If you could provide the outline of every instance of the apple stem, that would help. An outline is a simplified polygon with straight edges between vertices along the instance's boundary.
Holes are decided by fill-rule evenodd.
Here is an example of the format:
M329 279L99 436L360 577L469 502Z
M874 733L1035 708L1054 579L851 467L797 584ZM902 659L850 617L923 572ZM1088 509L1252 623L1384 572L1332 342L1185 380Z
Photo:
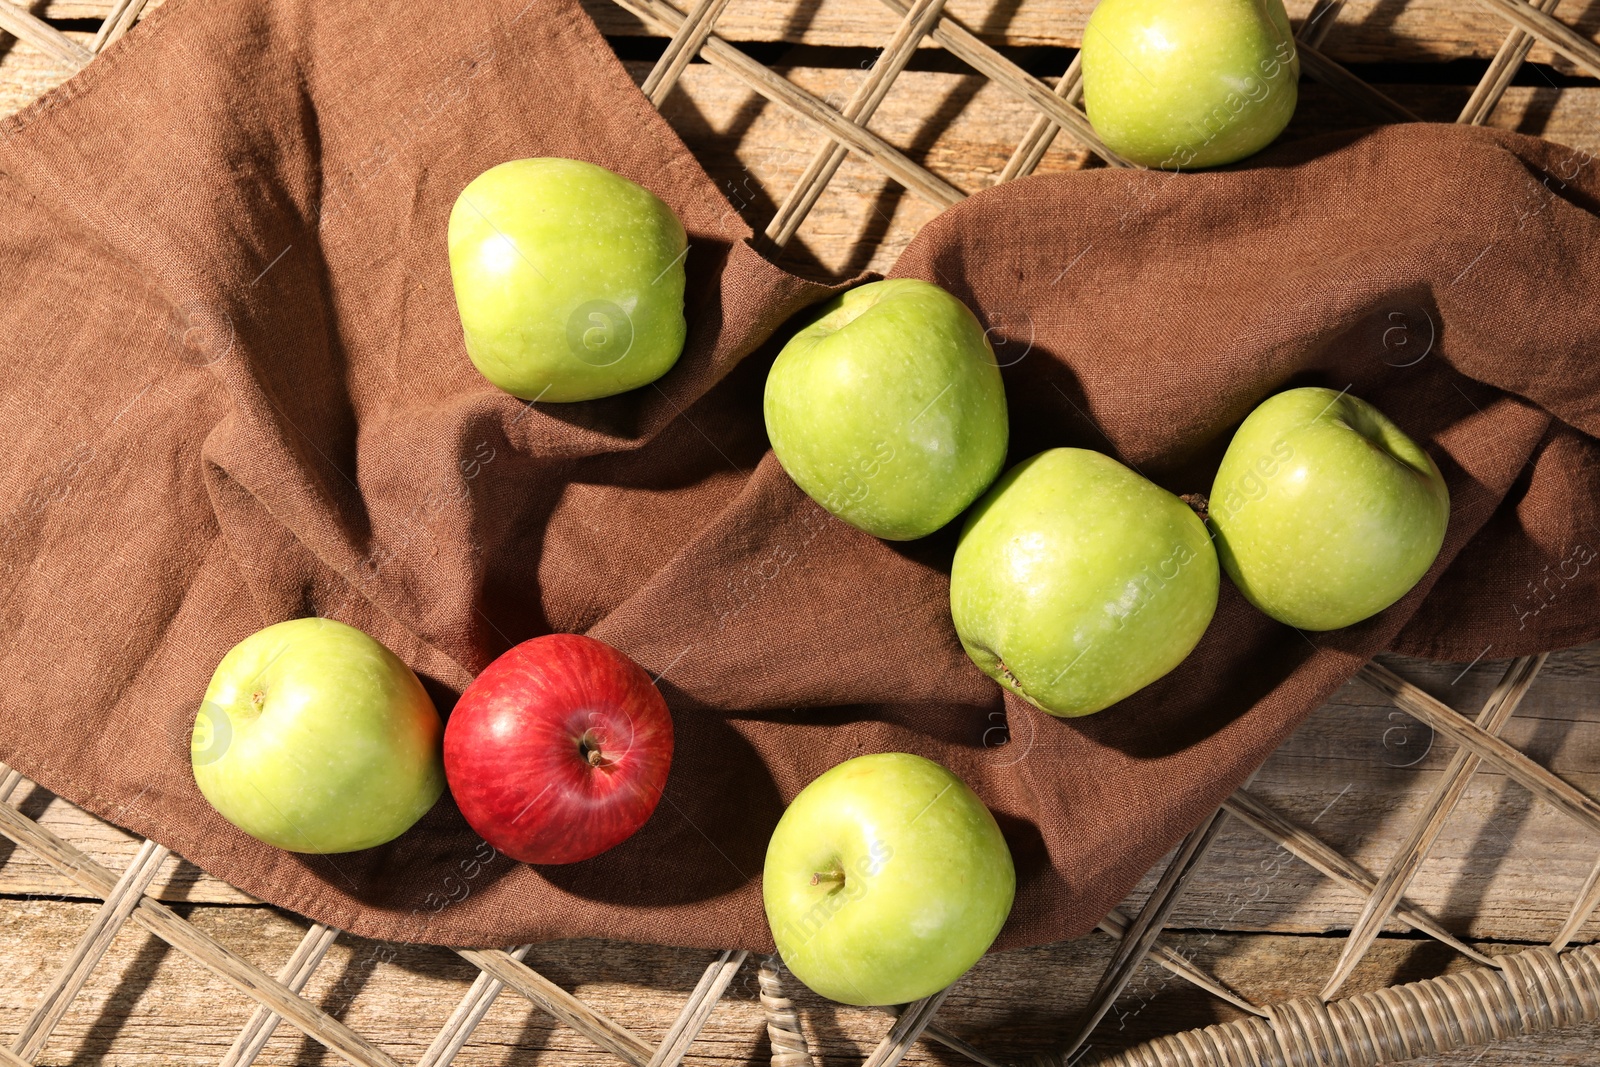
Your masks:
M587 763L592 767L597 767L601 765L604 758L601 751L597 748L588 748L586 756Z
M810 884L814 886L822 884L824 882L836 882L842 884L845 880L845 875L843 871L835 869L823 872L815 872L812 877Z

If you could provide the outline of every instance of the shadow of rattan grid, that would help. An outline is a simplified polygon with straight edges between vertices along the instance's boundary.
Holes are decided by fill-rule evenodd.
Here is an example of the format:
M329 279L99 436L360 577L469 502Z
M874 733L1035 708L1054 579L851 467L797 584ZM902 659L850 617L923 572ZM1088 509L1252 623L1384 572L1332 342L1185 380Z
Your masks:
M1159 1039L1099 1061L1112 1067L1370 1067L1600 1019L1600 947L1565 948L1600 903L1600 863L1595 866L1550 944L1491 959L1460 941L1404 897L1477 768L1487 763L1599 836L1600 803L1500 738L1546 660L1543 655L1515 659L1473 720L1374 662L1358 676L1457 747L1401 847L1381 876L1372 874L1241 787L1181 843L1136 916L1114 909L1098 926L1118 944L1073 1032L1041 1064L1079 1064L1089 1036L1146 959L1249 1014L1245 1019ZM699 0L687 14L667 0L614 0L671 41L641 87L658 108L696 55L802 119L819 134L815 154L764 233L779 248L791 240L848 154L856 153L908 190L943 208L964 198L960 191L871 131L868 122L917 48L932 42L1026 102L1037 115L997 180L1030 174L1059 134L1075 140L1107 166L1129 166L1098 139L1083 112L1077 59L1053 87L1030 75L943 12L944 0L880 0L901 18L896 31L848 101L834 109L714 34L715 23L730 0ZM315 922L276 975L268 975L145 892L171 853L147 840L120 877L10 804L24 779L0 764L0 832L104 903L20 1032L0 1050L0 1065L31 1065L122 927L131 920L196 962L257 1006L221 1063L228 1067L251 1065L280 1022L287 1022L349 1062L364 1067L396 1067L396 1060L299 995L340 932ZM1160 942L1163 926L1199 861L1230 817L1285 849L1364 902L1320 996L1256 1006ZM457 950L481 972L419 1061L420 1067L449 1065L500 994L508 988L633 1067L672 1067L680 1063L737 973L750 962L743 951L726 951L713 959L658 1046L652 1045L526 966L525 947ZM1505 19L1510 29L1457 121L1485 124L1536 41L1600 77L1600 47L1552 16L1559 0L1478 0ZM1480 965L1454 974L1339 999L1338 991L1389 920L1398 920ZM1319 48L1335 25L1343 0L1317 0L1296 34L1303 70L1383 121L1420 121L1417 116L1322 53ZM147 0L116 0L88 49L7 0L0 0L0 27L75 71L133 26ZM865 1065L894 1067L917 1041L933 1041L977 1064L999 1067L999 1062L953 1035L935 1020L949 989L899 1010ZM775 1067L811 1067L815 1062L798 1013L785 994L781 963L759 961L759 985Z

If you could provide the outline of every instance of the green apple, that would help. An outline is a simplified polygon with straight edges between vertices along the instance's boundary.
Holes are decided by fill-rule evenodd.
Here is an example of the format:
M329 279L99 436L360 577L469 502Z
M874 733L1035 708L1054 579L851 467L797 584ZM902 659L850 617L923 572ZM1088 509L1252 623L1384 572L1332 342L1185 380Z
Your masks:
M533 158L502 163L482 173L464 188L450 213L447 252L468 355L487 380L523 400L578 401L613 395L657 380L675 364L684 346L685 230L671 209L647 189L594 164L562 158Z
M1011 469L973 511L962 533L953 561L950 592L954 626L966 652L985 673L1042 710L1064 718L1098 712L1163 676L1180 663L1199 641L1215 610L1219 584L1218 560L1202 520L1181 500L1101 452L1060 447L1036 455Z
M1091 124L1107 145L1134 163L1166 169L1187 169L1231 163L1264 148L1285 128L1296 107L1299 63L1283 0L1101 0L1087 21L1081 53L1084 99Z
M1321 388L1298 388L1269 397L1250 414L1233 437L1216 476L1208 507L1220 560L1232 580L1251 602L1272 618L1304 630L1322 631L1346 626L1372 616L1405 595L1431 566L1441 548L1449 517L1449 493L1441 473L1428 454L1372 405L1349 394Z
M765 911L783 961L794 975L820 995L852 1005L891 1005L912 1002L949 986L977 961L992 943L1010 912L1016 885L1011 854L990 811L957 776L935 762L910 754L886 753L856 757L827 770L798 794L780 820L768 844L763 877Z
M862 285L826 302L783 348L769 372L764 395L765 424L776 457L797 485L833 515L880 538L903 541L928 535L951 521L993 481L1004 461L1009 433L1002 379L983 326L962 301L929 282L899 278Z
M251 836L279 848L302 853L337 853L372 847L398 837L434 805L444 789L440 717L415 674L389 650L359 629L326 618L305 618L270 625L237 644L221 660L206 691L191 737L192 772L203 795L224 818Z

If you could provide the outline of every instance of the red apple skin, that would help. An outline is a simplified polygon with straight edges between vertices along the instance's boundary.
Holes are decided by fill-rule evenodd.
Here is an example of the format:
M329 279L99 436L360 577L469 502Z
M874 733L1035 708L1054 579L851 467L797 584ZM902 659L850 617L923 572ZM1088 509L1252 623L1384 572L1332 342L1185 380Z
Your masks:
M555 634L524 641L497 658L467 687L449 718L444 735L444 765L450 789L467 822L493 847L516 860L532 864L563 864L585 860L616 846L642 827L656 807L666 784L673 750L673 727L668 707L647 673L627 656L600 641L580 635Z

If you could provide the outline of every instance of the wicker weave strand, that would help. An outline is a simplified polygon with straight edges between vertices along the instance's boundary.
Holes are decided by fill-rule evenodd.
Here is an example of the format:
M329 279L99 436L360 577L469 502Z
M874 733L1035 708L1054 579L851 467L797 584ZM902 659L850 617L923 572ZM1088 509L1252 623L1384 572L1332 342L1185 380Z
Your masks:
M1328 1003L1307 996L1273 1006L1271 1020L1251 1018L1169 1036L1102 1060L1103 1067L1369 1067L1483 1045L1600 1019L1600 946L1586 946L1559 954L1543 946L1504 957L1502 970L1479 968L1357 995Z
M1357 966L1393 912L1435 844L1449 816L1460 803L1482 759L1463 747L1454 754L1414 825L1411 832L1378 881L1349 934L1339 960L1320 994L1323 1000L1331 1000ZM1542 654L1514 659L1474 722L1481 731L1497 735L1507 725L1548 658Z
M759 972L760 999L767 1021L767 1030L772 1050L771 1067L812 1067L812 1059L797 1013L791 1000L784 993L780 972L781 964L774 956L763 959Z
M319 923L312 923L296 949L275 976L290 992L300 994L339 934L338 930ZM250 1067L275 1032L281 1017L264 1005L258 1004L247 1022L222 1060L220 1067Z
M651 1058L648 1067L678 1067L748 956L747 950L725 950L708 967Z

